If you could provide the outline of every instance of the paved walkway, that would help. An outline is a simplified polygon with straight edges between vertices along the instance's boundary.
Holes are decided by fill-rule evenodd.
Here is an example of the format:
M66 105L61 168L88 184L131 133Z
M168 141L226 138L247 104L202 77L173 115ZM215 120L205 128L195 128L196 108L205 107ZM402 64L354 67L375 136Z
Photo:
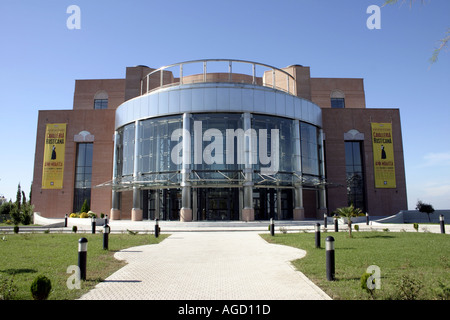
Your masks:
M295 270L290 261L303 257L306 251L286 246L270 244L261 238L257 232L241 231L239 232L176 232L159 244L134 247L116 253L114 257L127 261L128 264L113 274L89 292L81 297L81 300L109 299L118 300L218 300L268 300L331 299L300 272Z

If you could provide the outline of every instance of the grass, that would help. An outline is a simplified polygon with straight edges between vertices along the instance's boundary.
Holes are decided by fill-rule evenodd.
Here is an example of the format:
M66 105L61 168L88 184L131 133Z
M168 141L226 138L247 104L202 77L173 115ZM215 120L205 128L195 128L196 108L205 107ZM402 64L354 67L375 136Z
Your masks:
M30 288L32 282L38 275L43 274L51 280L52 290L48 300L70 300L77 299L111 274L126 264L122 261L116 260L113 256L116 251L130 247L158 243L165 239L168 235L160 235L157 239L152 235L109 234L109 250L103 250L103 234L67 234L41 233L29 234L5 234L6 241L2 241L3 234L0 238L0 281L13 281L13 285L17 287L13 299L22 300L28 300L32 299ZM81 289L69 290L66 283L68 279L74 273L67 273L67 268L71 265L78 265L78 240L83 237L88 238L86 281L82 281Z
M353 238L349 238L348 233L344 232L337 233L321 233L321 248L315 248L315 233L279 233L272 237L268 234L260 235L268 242L292 246L306 250L306 256L293 262L294 266L328 294L331 298L344 300L365 299L397 300L402 299L419 299L423 300L440 299L450 299L450 236L443 234L404 232L353 232ZM374 291L373 296L361 288L361 277L369 265L376 265L380 268L381 278L381 288ZM335 238L335 273L336 281L327 281L326 274L325 239L330 235Z

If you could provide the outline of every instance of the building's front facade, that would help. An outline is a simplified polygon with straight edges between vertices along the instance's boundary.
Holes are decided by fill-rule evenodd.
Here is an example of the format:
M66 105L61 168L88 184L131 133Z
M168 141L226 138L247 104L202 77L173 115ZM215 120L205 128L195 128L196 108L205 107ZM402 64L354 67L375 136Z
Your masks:
M125 79L76 80L73 110L39 111L32 201L36 211L47 217L60 217L79 210L86 198L93 212L107 214L113 219L147 220L152 219L191 221L214 220L301 220L320 217L350 203L373 215L390 215L406 208L406 190L399 111L395 109L365 109L363 79L311 78L309 68L297 65L281 69L250 61L210 59L180 63L155 70L144 66L128 67ZM378 160L378 142L384 143L382 154ZM65 155L58 161L56 153Z

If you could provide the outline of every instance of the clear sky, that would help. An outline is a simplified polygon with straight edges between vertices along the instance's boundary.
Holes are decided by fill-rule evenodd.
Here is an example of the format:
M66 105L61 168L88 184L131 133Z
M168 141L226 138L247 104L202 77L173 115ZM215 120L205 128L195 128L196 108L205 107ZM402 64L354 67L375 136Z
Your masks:
M72 109L75 79L125 78L125 67L143 64L155 68L182 61L206 58L230 58L256 61L281 68L294 64L311 66L311 77L337 77L364 78L366 105L370 108L400 108L409 209L413 209L418 199L432 204L437 209L450 209L450 50L441 53L437 62L431 65L428 60L450 25L450 0L435 0L415 1L410 8L409 2L381 7L381 29L368 29L366 22L371 15L366 12L370 5L382 5L385 0L206 0L167 0L163 1L143 0L111 1L97 0L0 0L0 131L1 145L0 168L0 194L14 201L19 181L27 196L32 183L38 110ZM68 29L66 23L71 14L66 11L71 4L80 7L81 29Z

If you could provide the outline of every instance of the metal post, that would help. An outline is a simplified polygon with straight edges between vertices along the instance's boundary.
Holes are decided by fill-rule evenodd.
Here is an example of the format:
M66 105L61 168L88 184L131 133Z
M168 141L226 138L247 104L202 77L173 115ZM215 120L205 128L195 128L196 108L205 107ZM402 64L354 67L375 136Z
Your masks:
M369 215L367 211L366 214L366 225L369 225Z
M92 233L93 234L95 234L96 228L96 223L94 215L91 219Z
M324 228L327 228L327 213L324 213Z
M104 224L106 225L108 222L108 215L105 215L105 220Z
M155 237L158 238L160 232L159 225L159 219L157 219L159 218L155 219Z
M315 228L315 246L316 248L320 248L320 224L318 223L316 223Z
M69 215L65 214L64 227L67 227L68 216Z
M80 279L82 280L86 280L86 268L87 262L86 264L87 258L87 246L88 240L84 237L79 239L78 250L78 266L80 270Z
M272 217L270 220L270 230L271 236L274 236L275 230L273 219Z
M334 243L335 239L331 236L326 237L326 276L328 281L334 281L335 279L335 255L334 250L335 252Z
M439 219L440 221L440 226L441 234L445 234L444 216L445 215L440 215Z
M334 218L334 226L335 232L338 232L338 220L336 216Z
M108 250L109 239L108 239L110 231L110 228L106 223L103 227L103 248L104 250Z

